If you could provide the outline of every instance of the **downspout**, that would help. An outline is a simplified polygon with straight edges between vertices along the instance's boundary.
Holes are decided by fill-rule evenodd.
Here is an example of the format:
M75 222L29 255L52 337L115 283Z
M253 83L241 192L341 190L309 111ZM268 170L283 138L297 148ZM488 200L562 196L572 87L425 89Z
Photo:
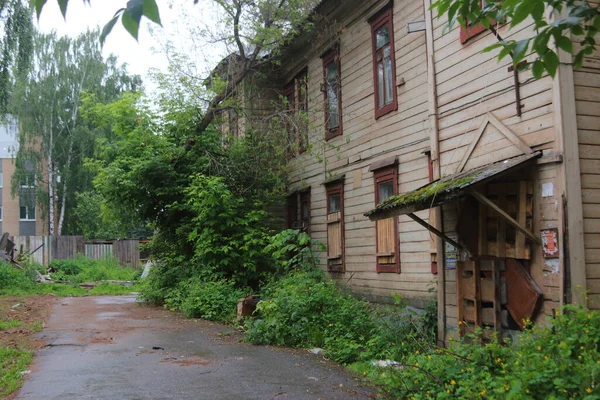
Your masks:
M431 159L433 174L433 179L436 180L441 177L441 170L439 152L439 129L436 74L435 68L434 49L433 26L433 17L431 8L431 0L424 0L424 8L426 27L426 46L428 82L428 105L430 128L430 139ZM438 302L437 334L438 346L444 346L446 335L446 284L444 256L444 248L443 241L438 237L434 236L435 250L435 262L437 263L438 271L437 298ZM430 224L438 230L443 232L442 216L441 207L437 207L431 210L430 216L434 220Z

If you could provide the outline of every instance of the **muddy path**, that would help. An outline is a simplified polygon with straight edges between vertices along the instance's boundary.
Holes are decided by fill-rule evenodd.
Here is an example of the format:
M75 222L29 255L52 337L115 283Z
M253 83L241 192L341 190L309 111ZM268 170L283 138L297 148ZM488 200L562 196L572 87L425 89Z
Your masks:
M44 330L38 335L46 345L37 352L30 374L16 399L261 399L365 399L373 397L373 391L365 387L336 365L305 351L258 346L240 342L241 335L227 327L205 321L187 320L174 313L137 304L133 296L117 297L61 298L53 307L51 316Z

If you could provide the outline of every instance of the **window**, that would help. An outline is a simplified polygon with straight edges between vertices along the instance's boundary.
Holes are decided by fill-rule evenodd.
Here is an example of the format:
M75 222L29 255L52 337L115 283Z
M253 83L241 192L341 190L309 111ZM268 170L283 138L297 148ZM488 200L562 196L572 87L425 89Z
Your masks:
M20 187L25 188L31 188L35 187L35 173L32 171L23 171L21 174L19 179L20 183Z
M301 193L300 194L300 229L304 232L310 234L310 218L311 210L310 193L310 189Z
M327 201L327 215L326 219L327 227L327 264L329 272L344 272L344 220L343 197L343 181L326 185Z
M310 234L310 211L311 206L310 199L310 189L303 192L293 194L287 197L286 214L286 227L289 229L297 229ZM297 214L299 210L300 215Z
M0 172L0 188L4 187L3 186L3 174L4 173Z
M307 71L305 70L300 73L296 79L296 83L298 104L299 117L298 130L299 128L298 137L299 153L303 153L307 150L308 144L308 78Z
M376 221L376 269L378 273L385 272L400 273L398 226L398 217L394 217ZM375 188L375 201L376 205L397 194L397 167L395 164L391 166L377 170L374 174Z
M298 197L297 192L287 197L286 218L286 229L297 229L296 223L298 215Z
M375 111L375 118L378 118L398 108L397 98L395 58L393 32L393 25L392 21L393 17L392 9L388 8L371 21L374 75Z
M285 97L286 105L285 128L288 133L289 153L290 157L294 157L295 155L304 153L308 147L308 76L306 68L284 86L283 95Z
M0 221L2 221L2 205L0 205Z
M471 24L467 21L467 26L465 27L461 26L460 31L460 40L462 44L466 43L470 39L482 32L486 30L485 26L481 23ZM486 0L480 0L480 6L482 9L487 6Z
M339 55L339 48L336 47L325 54L323 58L324 82L323 93L324 91L325 108L324 112L325 118L326 136L326 140L342 134L341 80L341 69Z
M20 220L36 220L35 205L31 206L20 206Z

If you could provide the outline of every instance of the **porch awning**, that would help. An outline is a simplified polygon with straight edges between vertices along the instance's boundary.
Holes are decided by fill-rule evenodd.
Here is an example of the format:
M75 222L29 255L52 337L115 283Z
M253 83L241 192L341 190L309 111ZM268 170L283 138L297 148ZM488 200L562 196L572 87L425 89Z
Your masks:
M372 221L408 214L435 207L459 198L467 192L471 187L488 182L505 174L524 167L542 155L542 152L534 152L466 171L439 179L411 192L390 197L375 208L364 214Z

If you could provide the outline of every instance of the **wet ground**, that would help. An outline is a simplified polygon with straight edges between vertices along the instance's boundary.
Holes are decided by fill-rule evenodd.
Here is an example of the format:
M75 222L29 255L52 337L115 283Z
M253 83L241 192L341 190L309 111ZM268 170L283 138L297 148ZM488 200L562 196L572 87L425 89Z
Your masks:
M370 399L373 393L336 365L306 351L257 346L240 342L241 335L227 327L205 321L187 320L174 313L137 304L133 296L118 297L93 297L60 299L55 305L46 327L39 335L47 345L37 352L31 371L16 399L243 399Z

